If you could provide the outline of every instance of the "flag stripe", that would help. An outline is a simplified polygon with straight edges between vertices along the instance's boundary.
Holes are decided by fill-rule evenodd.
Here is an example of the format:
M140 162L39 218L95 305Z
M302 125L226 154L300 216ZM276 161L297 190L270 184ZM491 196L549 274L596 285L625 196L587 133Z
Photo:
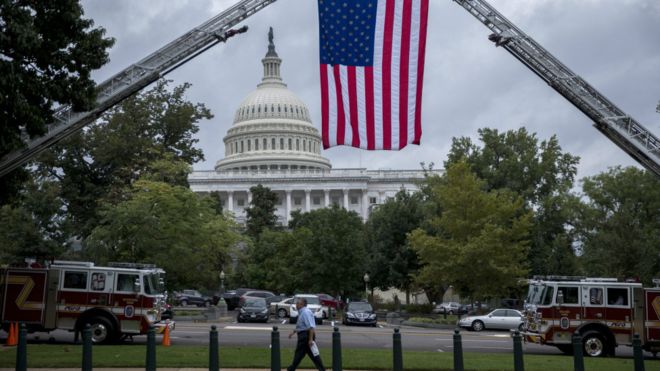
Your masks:
M356 68L356 81L357 103L357 109L358 113L357 124L358 128L359 148L366 148L367 144L366 111L366 101L365 78L365 67Z
M365 81L366 115L367 137L367 149L372 150L376 149L375 140L376 142L375 135L374 108L374 72L373 67L365 67Z
M356 71L356 66L347 66L348 82L349 109L350 115L350 125L352 134L351 139L351 145L359 148L360 144L358 126L358 111L357 94Z
M324 150L330 148L329 139L329 105L328 98L329 94L328 90L328 86L327 65L321 63L320 68L321 95L322 117L322 138Z
M337 109L337 119L336 142L337 145L343 145L345 137L345 113L343 101L342 96L343 95L341 82L340 69L340 65L336 64L333 67L333 72L335 84L336 101Z
M337 117L337 99L336 97L337 93L335 87L334 80L334 70L332 66L327 66L325 73L329 82L334 82L328 84L328 100L330 109L329 110L329 122L331 123L328 134L329 139L328 140L331 147L337 145L336 137L337 125L338 120Z
M427 21L429 4L428 0L421 0L420 9L420 16L419 41L417 57L417 87L415 106L415 136L413 140L413 144L420 144L422 132L421 121L422 97L423 78L424 72L425 49L427 30Z
M387 0L386 4L384 30L383 47L382 76L382 85L383 133L383 139L382 148L387 150L391 149L391 144L392 140L391 133L391 110L392 106L391 95L391 70L393 42L393 35L395 4L395 0Z
M400 67L399 100L399 149L404 148L408 142L408 96L409 60L410 48L411 26L412 0L404 0L403 7L401 37L401 55L399 69Z

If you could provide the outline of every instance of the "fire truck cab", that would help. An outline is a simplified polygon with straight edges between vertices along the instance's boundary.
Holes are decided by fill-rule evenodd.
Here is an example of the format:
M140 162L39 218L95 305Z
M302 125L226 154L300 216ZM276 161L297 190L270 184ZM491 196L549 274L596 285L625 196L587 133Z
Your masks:
M58 329L80 332L87 324L91 325L93 342L98 343L112 342L123 336L146 334L150 326L155 326L161 332L166 325L173 329L174 323L161 323L160 317L165 305L165 299L163 281L165 272L161 269L151 266L128 263L113 263L106 267L95 266L92 262L54 261L44 267L34 264L23 267L0 268L0 305L2 325L6 329L12 321L26 323L29 332L48 332Z
M529 289L525 305L526 327L524 334L527 341L557 346L563 353L572 353L572 334L576 332L582 336L584 354L590 356L599 356L614 355L616 347L620 345L632 345L633 335L639 333L644 349L655 354L660 350L660 287L652 288L645 288L639 282L620 282L616 279L557 276L537 277L529 282Z

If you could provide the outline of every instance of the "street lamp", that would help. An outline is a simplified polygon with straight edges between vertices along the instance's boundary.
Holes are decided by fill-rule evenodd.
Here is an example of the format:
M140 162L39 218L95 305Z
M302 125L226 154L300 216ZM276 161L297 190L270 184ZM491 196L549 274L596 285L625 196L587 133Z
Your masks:
M368 286L370 278L368 272L364 274L363 279L365 283L365 289L367 300L369 297L369 286Z
M226 274L225 276L224 270L221 270L220 274L219 272L220 284L220 294L224 294L224 281Z

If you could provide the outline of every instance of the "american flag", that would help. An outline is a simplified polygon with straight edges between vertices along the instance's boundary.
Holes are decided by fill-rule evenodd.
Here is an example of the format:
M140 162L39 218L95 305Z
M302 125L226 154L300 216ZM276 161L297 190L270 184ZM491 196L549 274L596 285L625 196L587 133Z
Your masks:
M421 119L422 86L429 0L318 0L320 36L320 73L322 104L322 134L324 148L341 145L345 145L367 149L400 150L409 143L419 144L422 132Z

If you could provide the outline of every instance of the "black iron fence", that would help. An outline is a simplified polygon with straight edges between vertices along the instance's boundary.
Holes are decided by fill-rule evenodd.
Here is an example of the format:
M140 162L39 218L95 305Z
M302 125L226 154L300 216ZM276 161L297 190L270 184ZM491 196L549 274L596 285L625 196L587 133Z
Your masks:
M25 324L21 324L18 335L15 370L20 371L27 371L27 360L28 356L27 341L27 331ZM397 327L393 332L392 371L404 371L404 364L402 346L402 335ZM90 328L88 324L82 333L83 347L81 370L86 371L92 370L92 340ZM209 353L209 370L216 371L220 369L218 334L215 324L210 330ZM148 371L156 371L156 351L155 329L151 327L148 332L147 336L145 368ZM334 327L332 335L332 371L342 371L342 358L341 335L338 328ZM274 326L271 335L271 371L281 370L280 339L280 333L277 326ZM513 371L524 371L522 335L516 330L512 335L513 347ZM454 371L464 371L464 356L462 348L462 337L460 331L456 329L453 335L453 345ZM579 333L575 333L572 338L574 366L574 371L584 371L584 364L582 344L582 338ZM640 337L636 334L633 341L634 371L644 371L644 360Z

